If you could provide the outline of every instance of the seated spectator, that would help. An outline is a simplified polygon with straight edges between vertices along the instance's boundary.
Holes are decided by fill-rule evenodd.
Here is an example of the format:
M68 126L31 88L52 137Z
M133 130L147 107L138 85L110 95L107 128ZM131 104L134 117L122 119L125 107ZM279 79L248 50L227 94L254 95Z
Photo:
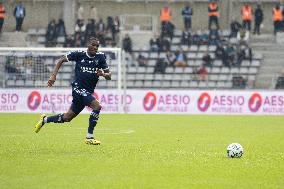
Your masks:
M182 51L178 50L175 54L176 57L175 60L174 66L177 67L186 67L187 65L187 58L186 56Z
M169 66L174 66L175 61L176 63L176 58L175 53L174 55L171 51L167 51L166 54L166 59Z
M205 53L203 57L202 56L203 65L207 67L212 67L213 66L212 59L209 53L207 53L209 52Z
M228 44L227 49L226 47L226 52L228 55L228 60L230 65L233 65L235 62L236 54L236 50L232 44Z
M247 84L247 81L241 76L234 76L233 79L233 88L241 89L245 89Z
M234 17L230 25L231 31L229 37L230 38L236 38L238 33L242 27L240 23L239 22L235 20L235 19Z
M56 23L54 19L48 24L46 35L46 47L52 47L56 46L57 34Z
M222 60L223 65L227 67L231 67L230 62L228 60L228 55L225 49L225 45L224 47L220 42L217 46L216 50L215 51L215 57Z
M74 45L74 39L72 35L67 35L65 42L64 47L74 47L75 43Z
M192 38L192 44L195 45L200 45L200 37L197 33L193 33Z
M159 56L156 62L156 64L154 68L154 73L159 73L164 74L166 69L167 65L166 61L162 58L159 57L161 56Z
M240 45L237 51L237 59L236 66L239 66L240 67L242 63L242 61L246 59L252 61L252 52L251 48L247 45Z
M238 43L241 44L247 44L249 39L249 31L247 31L247 30L242 28L238 33L237 35Z
M200 38L200 41L199 45L208 45L209 43L209 35L205 33L201 34L199 38Z
M160 38L156 35L155 34L153 39L152 37L149 42L150 48L151 51L156 52L160 52L161 50L161 45Z
M209 33L209 45L216 45L220 42L220 38L219 31L218 29L211 29Z
M191 44L191 34L189 30L184 30L182 34L181 43L183 45L185 45L190 46Z
M64 36L65 38L66 34L65 24L63 20L64 19L59 19L57 25L56 24L57 32L58 36Z
M161 51L169 51L171 47L171 44L169 40L165 38L162 38L160 42L161 44L160 43Z
M201 81L207 81L208 79L208 71L205 65L203 63L202 66L199 68L198 68L196 73L198 74L200 82Z
M139 54L137 58L137 62L139 66L147 66L147 64L148 62L146 57L141 54Z
M132 54L132 41L128 33L127 35L126 33L125 37L122 42L122 46L124 51L130 54Z

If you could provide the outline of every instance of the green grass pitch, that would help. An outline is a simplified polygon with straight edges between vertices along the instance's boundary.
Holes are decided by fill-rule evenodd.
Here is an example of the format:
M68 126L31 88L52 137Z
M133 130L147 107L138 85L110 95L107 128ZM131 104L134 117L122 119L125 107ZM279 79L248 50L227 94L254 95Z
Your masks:
M139 115L101 115L99 124L96 128L96 137L102 141L102 145L98 146L84 145L84 139L86 134L88 119L88 115L80 115L70 123L46 125L37 135L33 131L33 127L40 116L35 114L0 114L0 189L25 188L29 189L38 188L75 188L108 188L158 189L173 188L214 188L218 189L239 188L245 189L264 188L284 188L284 116L215 116ZM244 148L244 156L239 159L231 159L226 157L226 149L227 145L234 142L239 142Z

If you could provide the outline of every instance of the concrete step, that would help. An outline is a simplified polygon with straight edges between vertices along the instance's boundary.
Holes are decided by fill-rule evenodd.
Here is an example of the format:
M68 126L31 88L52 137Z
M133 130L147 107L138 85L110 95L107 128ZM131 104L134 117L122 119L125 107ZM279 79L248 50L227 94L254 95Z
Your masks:
M2 46L4 45L8 47L24 47L28 46L26 44L27 33L25 32L3 32L1 38L1 43L0 45ZM2 42L3 40L3 44Z

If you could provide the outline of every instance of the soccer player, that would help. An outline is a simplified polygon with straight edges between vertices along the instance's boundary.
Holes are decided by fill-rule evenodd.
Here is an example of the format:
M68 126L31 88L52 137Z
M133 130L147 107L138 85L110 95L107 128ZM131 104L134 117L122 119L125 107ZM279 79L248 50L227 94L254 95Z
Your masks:
M75 70L75 78L71 85L72 85L72 94L73 98L72 103L70 109L66 113L62 113L57 115L49 116L42 114L38 122L35 127L35 132L38 133L42 127L46 124L51 122L55 123L59 123L70 122L74 118L87 106L93 110L90 115L89 119L89 123L88 132L85 141L86 144L98 145L102 142L94 138L94 129L98 121L101 108L99 101L92 96L93 93L100 76L104 77L107 80L111 80L111 73L108 66L106 62L106 58L104 53L98 52L99 42L96 38L91 38L88 42L88 46L86 51L72 51L61 57L58 61L51 76L50 77L47 83L47 87L52 87L56 79L56 76L61 66L64 62L72 61L76 61Z

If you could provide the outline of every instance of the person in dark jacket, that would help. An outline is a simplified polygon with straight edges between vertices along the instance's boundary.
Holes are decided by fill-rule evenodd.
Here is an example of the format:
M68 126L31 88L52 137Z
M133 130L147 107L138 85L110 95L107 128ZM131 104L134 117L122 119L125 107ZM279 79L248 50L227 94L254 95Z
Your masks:
M256 9L254 13L255 20L254 31L253 33L256 34L260 35L260 27L263 21L263 12L261 8L261 6L262 5L258 4Z

